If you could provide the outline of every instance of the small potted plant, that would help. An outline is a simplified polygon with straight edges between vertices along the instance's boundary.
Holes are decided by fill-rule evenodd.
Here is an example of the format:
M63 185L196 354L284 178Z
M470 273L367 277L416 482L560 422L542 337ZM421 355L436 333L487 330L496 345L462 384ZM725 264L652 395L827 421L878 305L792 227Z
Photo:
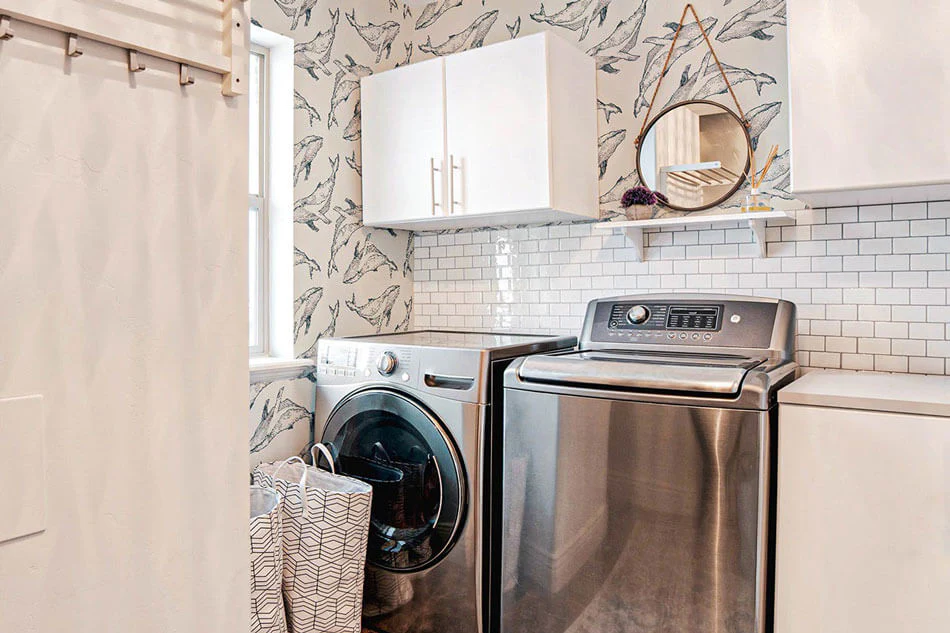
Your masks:
M645 186L640 185L626 191L623 195L621 201L621 205L625 210L626 217L631 220L643 220L655 218L657 204L667 204L669 199L663 194L652 190Z

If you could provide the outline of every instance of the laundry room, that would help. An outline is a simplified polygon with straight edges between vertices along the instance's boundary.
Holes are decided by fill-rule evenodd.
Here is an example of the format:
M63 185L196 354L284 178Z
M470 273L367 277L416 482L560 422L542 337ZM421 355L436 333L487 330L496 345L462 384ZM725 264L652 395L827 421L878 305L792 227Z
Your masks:
M179 633L882 633L950 630L950 478L950 146L941 132L950 128L950 66L940 25L950 20L946 3L795 0L0 0L0 351L0 633L106 632Z

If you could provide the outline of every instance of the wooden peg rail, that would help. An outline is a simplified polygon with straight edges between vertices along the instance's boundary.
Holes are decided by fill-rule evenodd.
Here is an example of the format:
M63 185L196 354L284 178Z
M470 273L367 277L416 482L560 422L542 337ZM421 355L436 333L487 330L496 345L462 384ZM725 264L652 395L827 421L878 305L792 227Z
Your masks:
M209 40L206 46L196 46L186 38L170 37L167 30L144 20L88 5L84 0L0 0L0 40L10 40L15 36L14 23L18 21L34 24L62 32L66 35L66 54L74 58L83 54L81 40L95 41L126 49L129 55L129 72L143 72L147 67L140 61L141 54L181 64L179 80L184 86L194 83L193 68L221 75L222 95L233 96L245 94L248 74L248 38L250 23L246 0L203 0L210 4L218 4L221 8L221 40Z

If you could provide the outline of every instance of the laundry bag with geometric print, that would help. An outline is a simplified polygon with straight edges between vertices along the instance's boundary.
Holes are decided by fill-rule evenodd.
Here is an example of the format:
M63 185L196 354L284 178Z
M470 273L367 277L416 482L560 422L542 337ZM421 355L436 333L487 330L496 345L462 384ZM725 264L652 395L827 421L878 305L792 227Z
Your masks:
M259 465L254 472L254 483L274 488L279 492L283 535L283 592L287 610L289 630L293 633L360 633L365 563L373 487L361 481L335 474L333 461L326 447L316 446L329 458L331 473L309 466L297 456L282 462Z
M279 495L276 490L252 485L250 489L250 540L251 562L251 633L287 633L287 629L281 583L283 563L282 545L281 512L279 506Z

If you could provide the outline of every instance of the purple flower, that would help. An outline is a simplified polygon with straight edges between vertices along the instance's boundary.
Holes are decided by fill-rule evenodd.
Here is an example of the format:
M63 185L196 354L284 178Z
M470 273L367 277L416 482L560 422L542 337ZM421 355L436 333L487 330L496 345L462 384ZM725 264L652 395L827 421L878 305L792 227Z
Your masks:
M648 188L644 186L638 186L626 191L623 195L621 201L622 207L627 208L636 205L642 205L651 206L657 204L658 198L656 194Z

